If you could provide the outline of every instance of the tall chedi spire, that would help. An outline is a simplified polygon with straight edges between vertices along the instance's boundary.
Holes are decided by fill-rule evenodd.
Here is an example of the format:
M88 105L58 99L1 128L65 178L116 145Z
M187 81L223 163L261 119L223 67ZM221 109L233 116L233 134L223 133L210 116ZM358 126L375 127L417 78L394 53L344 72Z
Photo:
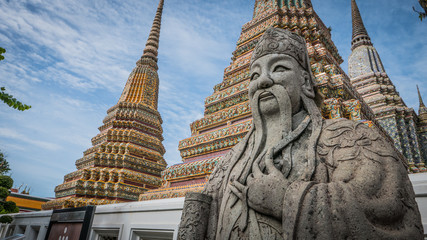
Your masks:
M117 104L109 109L100 129L100 133L92 139L92 147L85 151L83 158L76 161L77 171L67 174L64 178L64 183L55 188L56 199L43 205L43 209L54 209L92 205L97 205L138 200L138 196L145 191L158 188L161 184L161 173L167 165L163 157L165 150L162 144L162 118L157 110L158 100L159 82L157 61L162 13L164 0L160 0L151 30L141 59L137 61L136 66L130 74L122 94Z
M319 88L325 97L324 107L322 109L323 116L330 119L345 118L366 122L372 126L372 122L366 121L374 118L374 114L361 99L360 95L352 88L349 79L340 66L343 61L331 38L331 33L314 10L310 0L253 0L254 8L252 19L242 27L242 31L237 43L236 49L233 53L232 62L224 71L224 77L214 88L213 94L205 99L205 109L203 118L195 121L190 126L192 136L179 142L179 149L184 163L171 166L162 173L163 178L167 183L160 189L147 191L139 199L144 200L184 196L187 191L200 191L216 164L234 146L242 139L252 126L252 118L248 98L248 87L250 79L249 65L253 49L266 29L270 27L277 27L290 30L305 37L310 58L312 70Z
M365 27L360 13L359 9L355 0L351 0L352 18L352 49L362 45L372 46L371 40Z
M385 73L383 65L379 55L373 45L366 29L363 22L359 9L357 5L356 0L351 0L352 22L352 37L351 46L352 54L349 60L354 62L349 62L349 72L350 78L354 78L359 76L368 72L381 73ZM362 57L360 64L354 64L355 61L358 61L357 57Z
M142 56L137 62L137 65L130 75L119 101L120 102L140 103L152 109L157 110L158 100L158 76L157 72L158 68L157 61L161 22L164 0L160 0L156 15Z
M409 164L411 171L416 172L426 170L424 166L425 159L420 152L420 140L417 134L417 117L413 109L406 106L386 72L380 57L369 36L362 19L356 0L351 0L352 20L353 30L351 46L352 51L349 57L349 75L353 86L359 93L375 114L376 120L393 140L395 146L406 158Z
M418 86L417 84L417 91L419 99L419 115L423 114L427 114L427 108L424 103Z
M153 25L148 38L145 49L144 50L143 55L138 63L143 64L144 64L144 59L148 59L150 58L154 60L157 63L158 50L159 44L160 31L162 14L164 2L164 0L160 0L159 4L154 21L153 20Z
M424 159L427 159L427 108L424 103L418 86L417 84L417 88L419 99L419 103L418 124L418 129L420 145L422 155Z

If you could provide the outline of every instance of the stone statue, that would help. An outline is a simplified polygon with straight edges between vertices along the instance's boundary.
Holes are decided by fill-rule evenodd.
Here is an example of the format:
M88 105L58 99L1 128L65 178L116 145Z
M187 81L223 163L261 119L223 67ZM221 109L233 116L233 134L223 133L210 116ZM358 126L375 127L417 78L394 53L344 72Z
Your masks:
M318 106L322 101L312 75L305 41L302 37L283 29L269 28L257 44L251 59L251 81L249 87L249 95L253 118L253 127L246 137L226 155L213 172L203 192L187 196L179 232L179 239L386 239L424 239L421 219L412 188L403 162L393 148L379 134L376 130L361 123L344 119L330 120L323 119Z

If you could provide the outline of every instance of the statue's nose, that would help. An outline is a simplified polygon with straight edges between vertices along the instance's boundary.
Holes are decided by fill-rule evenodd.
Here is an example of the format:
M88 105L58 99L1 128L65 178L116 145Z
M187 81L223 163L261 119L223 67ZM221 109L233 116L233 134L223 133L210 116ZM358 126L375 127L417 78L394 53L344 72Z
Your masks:
M265 76L261 76L258 83L258 88L268 88L272 86L273 84L273 83L272 79L268 76L264 75Z

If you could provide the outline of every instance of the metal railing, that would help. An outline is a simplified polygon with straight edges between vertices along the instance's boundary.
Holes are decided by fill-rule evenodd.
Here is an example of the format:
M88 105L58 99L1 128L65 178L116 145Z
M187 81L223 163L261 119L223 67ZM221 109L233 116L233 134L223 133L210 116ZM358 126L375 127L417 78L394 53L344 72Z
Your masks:
M0 239L3 240L18 240L25 239L25 235L23 234L18 234L4 238Z

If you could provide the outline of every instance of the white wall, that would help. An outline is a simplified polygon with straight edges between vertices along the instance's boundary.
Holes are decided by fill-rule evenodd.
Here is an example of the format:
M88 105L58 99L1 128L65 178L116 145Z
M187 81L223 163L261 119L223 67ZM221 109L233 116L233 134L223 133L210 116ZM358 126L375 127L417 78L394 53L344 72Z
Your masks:
M421 215L424 228L424 232L426 236L427 234L427 173L419 173L417 174L410 174L409 176L414 188L416 199Z
M184 202L184 198L176 198L174 199L169 199L140 202L136 202L97 206L95 212L89 239L96 240L103 236L113 236L119 239L133 240L146 239L176 239L183 206ZM39 240L44 239L49 223L53 211L42 211L40 212L22 213L12 215L14 220L10 225L2 224L0 227L0 238L20 233L25 234L27 240Z
M183 206L184 202L184 198L177 198L173 199L158 200L142 202L137 202L99 206L97 206L94 217L90 239L97 240L99 235L114 234L120 239L130 239L134 240L141 239L149 239L156 236L156 239L176 239Z
M51 215L52 215L52 211L43 211L41 212L33 212L16 214L12 215L15 220L10 224L1 224L0 229L0 236L1 238L12 235L17 234L26 234L26 239L31 240L44 240L49 223Z

